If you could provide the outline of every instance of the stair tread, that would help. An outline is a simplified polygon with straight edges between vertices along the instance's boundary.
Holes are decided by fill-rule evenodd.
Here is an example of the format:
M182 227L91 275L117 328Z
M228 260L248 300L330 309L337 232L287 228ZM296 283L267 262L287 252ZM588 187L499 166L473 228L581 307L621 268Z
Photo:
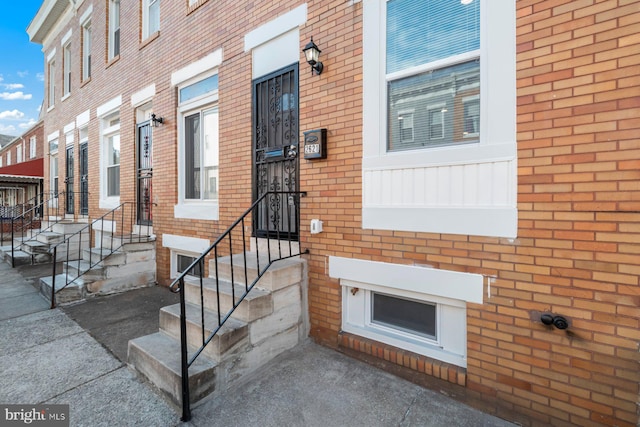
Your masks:
M268 253L258 255L256 252L247 251L246 253L236 253L231 256L226 256L218 258L218 262L230 265L233 258L233 263L236 268L244 265L244 258L246 254L247 265L248 269L255 270L259 265L262 270L268 263L269 261ZM287 268L298 265L302 262L299 258L292 257L290 258L284 258L272 264L267 271L274 271ZM277 257L272 256L271 259L273 260Z
M218 288L220 293L230 296L232 295L232 286L230 281L223 279L218 279L218 286L216 286L216 278L203 278L203 287L214 291ZM270 292L256 287L254 287L244 300L251 300L256 299L270 295ZM192 286L199 286L199 278L186 276L185 279L185 284L188 284ZM236 283L234 286L235 288L235 293L236 299L245 292L245 286Z
M81 278L77 278L70 283L64 288L81 288L85 286L90 282ZM60 290L64 285L67 279L67 275L65 273L56 275L56 290ZM45 283L49 287L51 287L52 281L52 276L47 276L39 279L40 281Z
M139 337L129 341L129 347L134 346L162 364L176 375L181 377L181 350L179 341L161 332ZM190 377L201 372L213 369L217 366L216 362L200 354L189 368Z
M187 321L199 325L201 322L201 311L200 306L190 303L185 303ZM224 324L218 334L223 334L231 332L231 331L247 327L247 323L243 321L233 318L229 318ZM205 308L204 311L205 329L210 333L214 327L217 327L218 323L218 313L212 310ZM179 317L180 315L180 304L179 303L161 308L161 310L174 316Z

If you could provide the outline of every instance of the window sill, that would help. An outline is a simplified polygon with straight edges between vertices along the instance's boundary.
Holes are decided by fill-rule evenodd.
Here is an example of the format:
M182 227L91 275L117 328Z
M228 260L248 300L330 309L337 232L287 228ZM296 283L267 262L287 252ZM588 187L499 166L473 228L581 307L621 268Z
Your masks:
M84 87L86 85L90 82L91 82L91 77L87 78L87 79L82 81L80 87Z
M198 1L188 7L187 11L187 15L191 14L193 12L199 8L204 4L208 2L208 0L198 0Z
M55 108L55 104L50 106L49 106L46 111L47 111L47 113L51 111Z
M71 94L72 93L69 93L65 95L61 98L61 102L63 102L67 99L70 98Z
M219 220L219 207L218 202L204 202L186 203L182 202L174 206L174 217L177 219L212 220Z
M114 209L120 205L120 197L108 197L110 198L100 199L99 204L99 208L101 209L105 209L110 210Z
M140 50L144 49L144 48L150 44L155 40L159 38L160 34L160 31L156 31L148 37L140 42L139 49Z
M118 55L108 60L108 61L105 67L105 69L106 69L110 68L113 64L119 61L120 57L120 55Z

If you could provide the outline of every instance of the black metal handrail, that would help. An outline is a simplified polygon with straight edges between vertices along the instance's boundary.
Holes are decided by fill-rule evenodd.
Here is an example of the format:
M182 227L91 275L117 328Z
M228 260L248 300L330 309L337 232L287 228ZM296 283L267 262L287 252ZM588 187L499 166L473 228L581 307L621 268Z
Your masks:
M53 255L51 294L51 309L56 307L55 294L60 291L98 265L106 258L114 253L127 243L139 243L148 242L151 237L152 224L148 223L143 225L134 224L139 204L132 202L125 202L98 218L89 222L86 226L68 236L62 241L49 248ZM65 272L65 284L56 290L56 268L58 261L58 247L66 243L66 253L64 261L66 265ZM82 266L83 240L83 235L88 236L89 250L89 256L88 265ZM96 224L100 224L100 241L98 247L99 253L94 254L91 242L96 235L94 230ZM68 265L77 261L77 274L69 274ZM78 252L71 253L71 242L76 238L78 245ZM105 231L110 233L109 243L108 247L104 247ZM135 226L139 226L139 231L145 230L146 232L133 233ZM119 232L116 224L120 223ZM153 204L148 204L150 210ZM119 242L113 244L117 238ZM108 222L105 228L106 220Z
M212 340L232 314L274 262L308 253L308 250L300 251L299 244L300 214L299 197L306 196L306 192L291 192L276 191L263 194L225 231L216 239L214 243L190 264L170 285L170 290L175 293L180 293L181 368L182 386L182 422L191 420L188 369ZM202 344L189 358L186 321L185 276L194 276L199 279L201 334ZM250 282L247 272L249 267L247 260L247 243L245 222L251 214L255 225L258 220L265 226L266 235L278 240L277 254L272 254L271 241L267 239L267 255L264 265L260 266L260 251L257 243L258 235L249 238L256 238L256 264L257 276ZM204 269L204 259L213 252L211 262L215 271L215 286L218 293L217 304L217 324L213 326L209 337L205 336L204 288L203 283ZM218 258L228 252L231 262L230 269L231 273L232 307L226 312L222 313L219 295L220 285L218 270ZM236 296L234 274L234 240L236 249L240 245L242 255L242 265L237 265L244 270L244 290L241 295ZM282 247L282 238L288 240L288 247ZM238 231L239 236L234 238L234 231ZM286 205L286 212L283 212L283 205ZM298 249L293 243L297 241Z
M15 249L25 242L37 240L38 235L52 229L54 225L61 221L63 218L60 214L60 199L65 199L67 193L63 192L50 192L48 198L45 198L43 193L41 202L22 212L17 216L9 218L0 217L0 227L2 231L0 242L4 246L5 232L5 225L8 221L10 228L11 256L12 260L11 265L15 268ZM27 240L23 240L16 246L15 242L16 232L24 239L24 233L31 230L38 230L37 232L33 232ZM45 218L49 218L47 227L42 228L42 222ZM49 220L52 216L56 218L53 222Z

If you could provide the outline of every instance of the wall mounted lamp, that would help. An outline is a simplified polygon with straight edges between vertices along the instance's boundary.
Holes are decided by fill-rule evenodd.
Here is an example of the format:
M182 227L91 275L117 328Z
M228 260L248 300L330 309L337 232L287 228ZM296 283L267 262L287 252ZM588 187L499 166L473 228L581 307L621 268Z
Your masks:
M314 72L319 75L323 72L323 63L318 61L321 51L318 47L313 41L312 36L310 41L302 50L305 55L306 59L312 70L312 76Z
M153 127L158 127L159 125L164 123L164 119L162 117L158 117L154 114L151 114L151 120Z

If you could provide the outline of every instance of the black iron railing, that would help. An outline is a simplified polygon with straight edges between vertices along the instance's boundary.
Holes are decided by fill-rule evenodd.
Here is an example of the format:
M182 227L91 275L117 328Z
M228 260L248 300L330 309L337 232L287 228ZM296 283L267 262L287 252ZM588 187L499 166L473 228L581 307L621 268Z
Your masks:
M98 218L91 221L84 227L68 236L62 241L52 246L50 250L53 258L51 292L51 309L56 307L56 293L67 287L76 280L89 272L106 258L114 253L128 243L145 243L153 240L152 226L148 221L143 225L137 225L136 215L139 209L138 204L131 202L125 202ZM63 261L65 266L63 279L63 284L56 289L57 263ZM58 259L58 249L65 244L66 252L63 259ZM86 245L88 250L88 260L84 259L83 254ZM69 266L75 267L76 273L69 274ZM90 245L93 240L97 245L94 249ZM77 243L77 249L72 249Z
M42 194L40 202L26 209L22 209L20 215L7 218L5 217L0 217L0 230L2 230L0 240L0 244L4 245L5 239L10 241L11 247L12 267L15 267L15 251L24 243L37 240L38 235L50 230L59 222L64 219L64 202L68 194L65 192ZM42 227L43 220L47 223L47 227ZM26 233L30 236L25 239Z
M306 196L306 192L267 192L260 197L224 232L216 240L213 244L189 265L170 285L171 292L180 293L180 308L182 400L182 421L189 421L191 417L189 386L189 368L212 340L232 314L274 262L284 259L295 257L308 252L300 250L299 232L300 218L300 197ZM185 276L199 282L200 320L201 335L197 338L202 343L189 357L186 317ZM203 280L205 272L205 260L210 256L210 269L214 270L215 287L218 294L216 323L211 326L211 333L206 337L205 330L204 291ZM228 255L230 259L232 302L230 309L223 312L219 298L220 284L218 272L219 257ZM272 244L268 239L266 253L261 255L257 237L246 236L247 224L259 217L271 219L263 222L266 227L266 234L278 240ZM252 238L256 239L255 264L249 265L247 257L247 244ZM240 294L236 295L234 272L237 268L245 274L237 282L244 282ZM234 266L234 254L242 254L240 264ZM251 280L247 273L250 267L258 272Z

